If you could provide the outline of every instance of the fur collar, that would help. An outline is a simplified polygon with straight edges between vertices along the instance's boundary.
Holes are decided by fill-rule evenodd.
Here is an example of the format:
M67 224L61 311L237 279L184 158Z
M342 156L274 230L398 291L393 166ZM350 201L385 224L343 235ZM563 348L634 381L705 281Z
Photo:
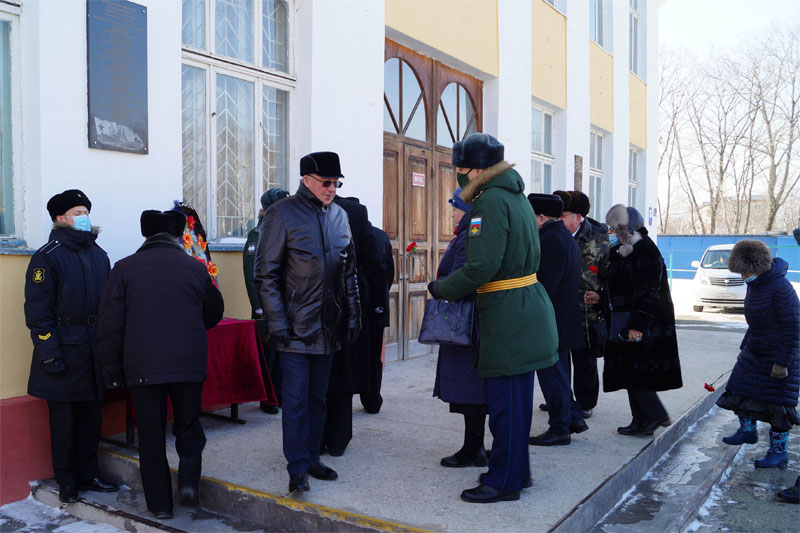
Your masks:
M53 225L53 229L75 229L69 225L64 223L54 222ZM98 235L101 229L99 226L92 225L91 228L90 233L95 234L93 235ZM78 231L80 230L75 230Z
M464 187L459 195L467 204L472 203L477 197L489 181L501 174L514 167L514 164L502 161L484 170L478 177L471 181Z
M617 236L621 244L619 248L619 254L623 257L629 256L634 250L634 245L642 239L642 235L639 230L629 233L625 228L621 231L617 230Z

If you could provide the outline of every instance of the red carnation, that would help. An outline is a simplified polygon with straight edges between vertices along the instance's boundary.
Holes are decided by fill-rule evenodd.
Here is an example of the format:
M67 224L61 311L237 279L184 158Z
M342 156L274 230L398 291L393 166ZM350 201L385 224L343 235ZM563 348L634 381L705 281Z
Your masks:
M417 245L416 241L411 241L406 248L406 252L409 253L413 253L417 251Z
M593 265L592 265L588 267L588 270L594 274L598 274L599 270L597 266Z
M715 390L715 387L706 383L704 383L704 387L707 391L712 392L716 391Z

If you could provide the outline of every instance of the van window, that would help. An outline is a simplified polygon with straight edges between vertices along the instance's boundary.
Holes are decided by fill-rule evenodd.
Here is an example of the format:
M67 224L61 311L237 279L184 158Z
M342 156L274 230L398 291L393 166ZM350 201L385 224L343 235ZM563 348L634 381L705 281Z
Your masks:
M710 250L705 255L701 264L703 268L723 269L727 269L728 265L728 261L730 254L730 250Z

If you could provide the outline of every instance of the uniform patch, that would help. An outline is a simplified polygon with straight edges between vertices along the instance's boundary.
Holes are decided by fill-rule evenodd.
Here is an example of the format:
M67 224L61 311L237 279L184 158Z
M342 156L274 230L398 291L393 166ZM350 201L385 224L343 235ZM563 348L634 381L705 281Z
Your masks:
M251 243L248 244L247 249L247 253L250 255L254 255L256 250L256 243L251 242Z
M34 268L32 274L32 281L35 283L40 283L44 282L45 278L45 269L43 268Z
M480 235L481 231L482 219L479 217L470 219L470 223L468 236L472 237L476 237Z
M38 335L38 337L40 340L45 341L52 337L50 332L49 332L45 335Z

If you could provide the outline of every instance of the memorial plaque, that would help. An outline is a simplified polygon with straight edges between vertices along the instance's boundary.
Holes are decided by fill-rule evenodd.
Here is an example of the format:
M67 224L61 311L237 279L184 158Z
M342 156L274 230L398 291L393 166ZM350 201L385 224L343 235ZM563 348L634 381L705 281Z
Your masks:
M147 10L145 6L124 0L87 0L88 143L91 148L146 154L148 150L147 47Z

